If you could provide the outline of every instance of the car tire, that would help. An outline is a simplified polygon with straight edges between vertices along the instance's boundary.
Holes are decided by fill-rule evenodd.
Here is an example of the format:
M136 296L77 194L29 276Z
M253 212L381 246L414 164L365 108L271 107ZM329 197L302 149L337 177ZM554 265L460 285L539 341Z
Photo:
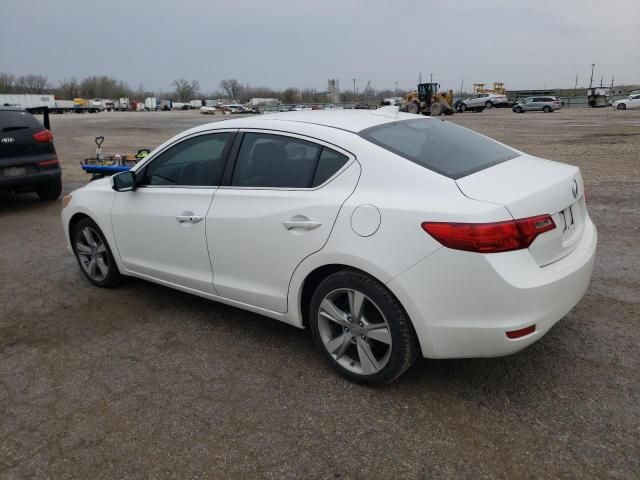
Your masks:
M514 107L513 110L516 113L524 113L523 109L521 107L517 106L518 107Z
M351 270L342 270L327 277L317 286L311 300L309 315L309 323L313 338L325 361L342 376L353 382L364 384L387 384L396 379L410 367L419 356L420 350L416 335L409 319L401 304L384 285L362 272Z
M462 103L459 108L461 112L465 112L467 109L467 105L464 103Z
M119 271L111 250L103 233L94 221L87 217L82 219L75 225L71 234L71 241L73 250L81 270L87 279L96 286L104 288L110 288L115 286L120 283L123 278Z
M439 102L435 102L429 107L429 112L431 116L438 116L442 114L444 109L444 106Z
M485 108L488 109L494 108L492 107L494 106L493 103L491 101L487 101L485 104Z
M545 113L550 113L552 111L551 107L547 106L544 106L542 110Z
M414 102L410 102L407 108L407 111L408 113L417 114L420 112L420 108L418 104Z
M58 199L62 191L62 184L61 179L57 179L43 186L36 189L36 192L40 199L46 201L52 201Z
M622 103L621 103L617 105L616 109L619 110L626 110L626 104Z

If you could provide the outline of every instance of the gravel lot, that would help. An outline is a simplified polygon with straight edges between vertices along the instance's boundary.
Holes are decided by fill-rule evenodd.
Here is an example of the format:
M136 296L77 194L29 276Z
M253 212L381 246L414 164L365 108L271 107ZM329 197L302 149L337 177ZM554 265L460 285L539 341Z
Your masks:
M592 283L584 299L540 341L519 354L504 358L441 361L421 360L393 386L367 389L342 380L322 364L308 333L266 318L135 279L112 291L94 288L84 279L73 257L66 251L59 219L60 202L44 204L33 195L0 196L0 478L624 478L640 478L640 111L617 112L611 109L567 110L551 114L519 114L496 109L478 114L466 113L448 118L532 154L580 165L589 191L588 208L599 230L598 257ZM51 116L56 146L64 165L65 192L86 183L77 161L94 153L94 136L105 135L104 152L127 151L156 144L191 126L219 119L192 112L157 112Z

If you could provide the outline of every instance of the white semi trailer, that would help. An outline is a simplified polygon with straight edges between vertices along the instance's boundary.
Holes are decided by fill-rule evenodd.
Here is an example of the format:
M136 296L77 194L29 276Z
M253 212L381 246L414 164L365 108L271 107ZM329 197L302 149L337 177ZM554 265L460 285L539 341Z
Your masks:
M46 94L0 94L0 106L23 108L35 108L48 107L51 109L56 109L56 103L54 95Z

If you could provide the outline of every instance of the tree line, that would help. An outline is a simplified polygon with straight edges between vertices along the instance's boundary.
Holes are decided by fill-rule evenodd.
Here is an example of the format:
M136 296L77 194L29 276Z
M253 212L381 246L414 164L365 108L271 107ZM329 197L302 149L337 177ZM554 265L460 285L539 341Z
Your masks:
M39 74L30 74L18 76L8 73L0 72L0 94L18 93L23 94L52 94L61 99L86 98L102 98L113 99L123 97L141 99L148 97L170 98L175 101L187 102L193 99L207 99L228 98L244 103L253 98L275 98L286 104L299 103L322 103L328 101L326 93L310 88L301 89L294 87L278 90L268 87L256 87L245 84L234 78L222 80L215 91L202 92L198 81L181 78L174 80L167 91L148 91L141 83L137 89L132 89L126 82L107 75L93 75L80 80L73 77L61 81L54 85L49 81L47 76ZM339 102L376 101L396 95L404 96L407 91L380 90L376 91L369 87L364 91L355 93L351 90L341 91Z

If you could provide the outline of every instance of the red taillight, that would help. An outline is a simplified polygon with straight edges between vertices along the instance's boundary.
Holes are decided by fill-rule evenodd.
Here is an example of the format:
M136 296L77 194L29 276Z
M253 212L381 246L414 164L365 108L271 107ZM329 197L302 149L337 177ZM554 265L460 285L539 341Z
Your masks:
M528 248L538 235L555 228L555 223L549 214L522 219L502 222L486 223L459 223L437 222L423 222L421 226L424 230L446 247L459 250L484 253L492 253L509 251Z
M518 330L512 331L508 331L506 332L506 336L510 339L516 339L522 337L523 337L532 333L535 332L535 324Z
M33 134L33 138L38 142L52 142L53 140L53 136L51 132L47 129L43 129Z
M36 164L41 167L48 167L52 166L57 165L59 164L59 160L56 158L50 160L39 162Z

